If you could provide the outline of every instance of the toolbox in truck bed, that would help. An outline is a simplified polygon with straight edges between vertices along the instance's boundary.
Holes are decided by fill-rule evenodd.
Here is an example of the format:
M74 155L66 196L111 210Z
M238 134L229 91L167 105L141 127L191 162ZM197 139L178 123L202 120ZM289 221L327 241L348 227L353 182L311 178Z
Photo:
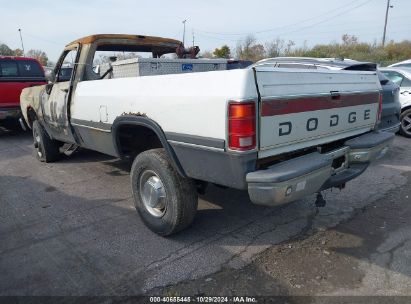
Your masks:
M202 72L223 70L227 70L227 60L223 59L179 59L157 58L131 58L133 59L120 60L112 63L113 71L113 78L120 78L142 76L173 74L196 72Z

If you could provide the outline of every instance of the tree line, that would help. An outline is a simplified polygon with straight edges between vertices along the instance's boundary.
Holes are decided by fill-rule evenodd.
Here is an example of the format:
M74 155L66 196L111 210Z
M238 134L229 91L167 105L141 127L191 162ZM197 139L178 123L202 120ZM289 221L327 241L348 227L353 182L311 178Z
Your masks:
M384 66L393 63L411 58L411 40L404 40L400 42L390 41L384 46L375 42L371 43L360 42L357 36L345 34L341 37L341 42L334 42L327 44L318 44L309 48L305 42L302 46L296 46L295 42L291 40L287 41L279 38L273 40L265 43L259 43L254 36L250 35L237 44L236 48L232 51L227 44L215 49L213 52L207 51L200 55L205 58L234 58L242 60L250 60L255 62L264 58L284 56L291 57L348 58L363 61L369 61L378 63ZM33 49L25 53L24 56L36 58L43 66L52 65L44 51ZM0 43L0 55L7 56L22 56L24 52L20 49L11 49L5 43Z
M40 50L32 49L23 54L23 50L22 50L18 48L13 50L7 45L3 43L0 43L0 55L5 56L24 56L37 59L43 66L47 66L48 63L49 65L49 60L46 53L44 51Z
M368 61L375 62L383 66L400 61L411 59L411 40L406 40L399 42L391 41L384 46L375 42L371 43L360 42L357 36L345 34L341 37L341 41L327 44L318 44L309 48L305 42L302 46L296 46L295 42L291 40L286 41L278 38L265 43L259 43L254 36L250 35L237 44L233 52L227 44L217 48L211 53L206 51L202 55L207 58L234 58L242 60L250 60L255 62L264 58L284 56L291 57L305 57L328 58L348 58L361 61Z

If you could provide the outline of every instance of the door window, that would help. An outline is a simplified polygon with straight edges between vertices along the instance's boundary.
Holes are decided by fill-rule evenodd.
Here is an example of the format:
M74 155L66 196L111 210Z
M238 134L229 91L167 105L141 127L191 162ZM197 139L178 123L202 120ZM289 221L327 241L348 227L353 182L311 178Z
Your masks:
M404 77L402 82L401 85L403 87L411 87L411 80L408 78Z
M57 75L56 76L56 82L63 82L70 81L73 74L74 66L76 61L77 55L77 49L67 51L62 62Z

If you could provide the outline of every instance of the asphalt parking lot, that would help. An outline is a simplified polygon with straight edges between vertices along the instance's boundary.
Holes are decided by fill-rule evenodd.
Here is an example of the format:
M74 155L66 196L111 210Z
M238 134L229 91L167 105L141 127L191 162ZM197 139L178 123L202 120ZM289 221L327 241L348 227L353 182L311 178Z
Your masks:
M246 192L221 189L213 186L199 199L199 208L193 227L168 239L157 236L145 227L134 210L129 181L129 165L98 153L83 150L52 164L39 163L33 156L31 133L0 131L0 295L117 295L206 293L225 294L239 292L258 295L268 294L339 295L411 295L411 267L409 261L411 254L411 186L411 152L409 139L397 136L389 153L341 191L335 190L326 192L327 207L319 209L315 208L313 196L279 208L267 208L251 205Z

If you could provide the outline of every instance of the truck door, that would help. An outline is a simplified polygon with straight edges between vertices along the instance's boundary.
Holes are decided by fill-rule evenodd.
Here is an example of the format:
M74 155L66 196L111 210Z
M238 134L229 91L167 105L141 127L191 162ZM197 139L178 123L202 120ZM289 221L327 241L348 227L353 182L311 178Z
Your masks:
M69 105L73 83L75 76L77 57L78 55L77 48L66 49L61 56L54 70L54 78L53 82L48 84L46 90L44 98L42 100L42 105L44 118L49 134L55 139L70 143L75 143L75 142L69 121Z
M403 108L407 106L411 105L411 79L408 78L403 75L402 74L403 78L400 84L400 101L401 105Z

